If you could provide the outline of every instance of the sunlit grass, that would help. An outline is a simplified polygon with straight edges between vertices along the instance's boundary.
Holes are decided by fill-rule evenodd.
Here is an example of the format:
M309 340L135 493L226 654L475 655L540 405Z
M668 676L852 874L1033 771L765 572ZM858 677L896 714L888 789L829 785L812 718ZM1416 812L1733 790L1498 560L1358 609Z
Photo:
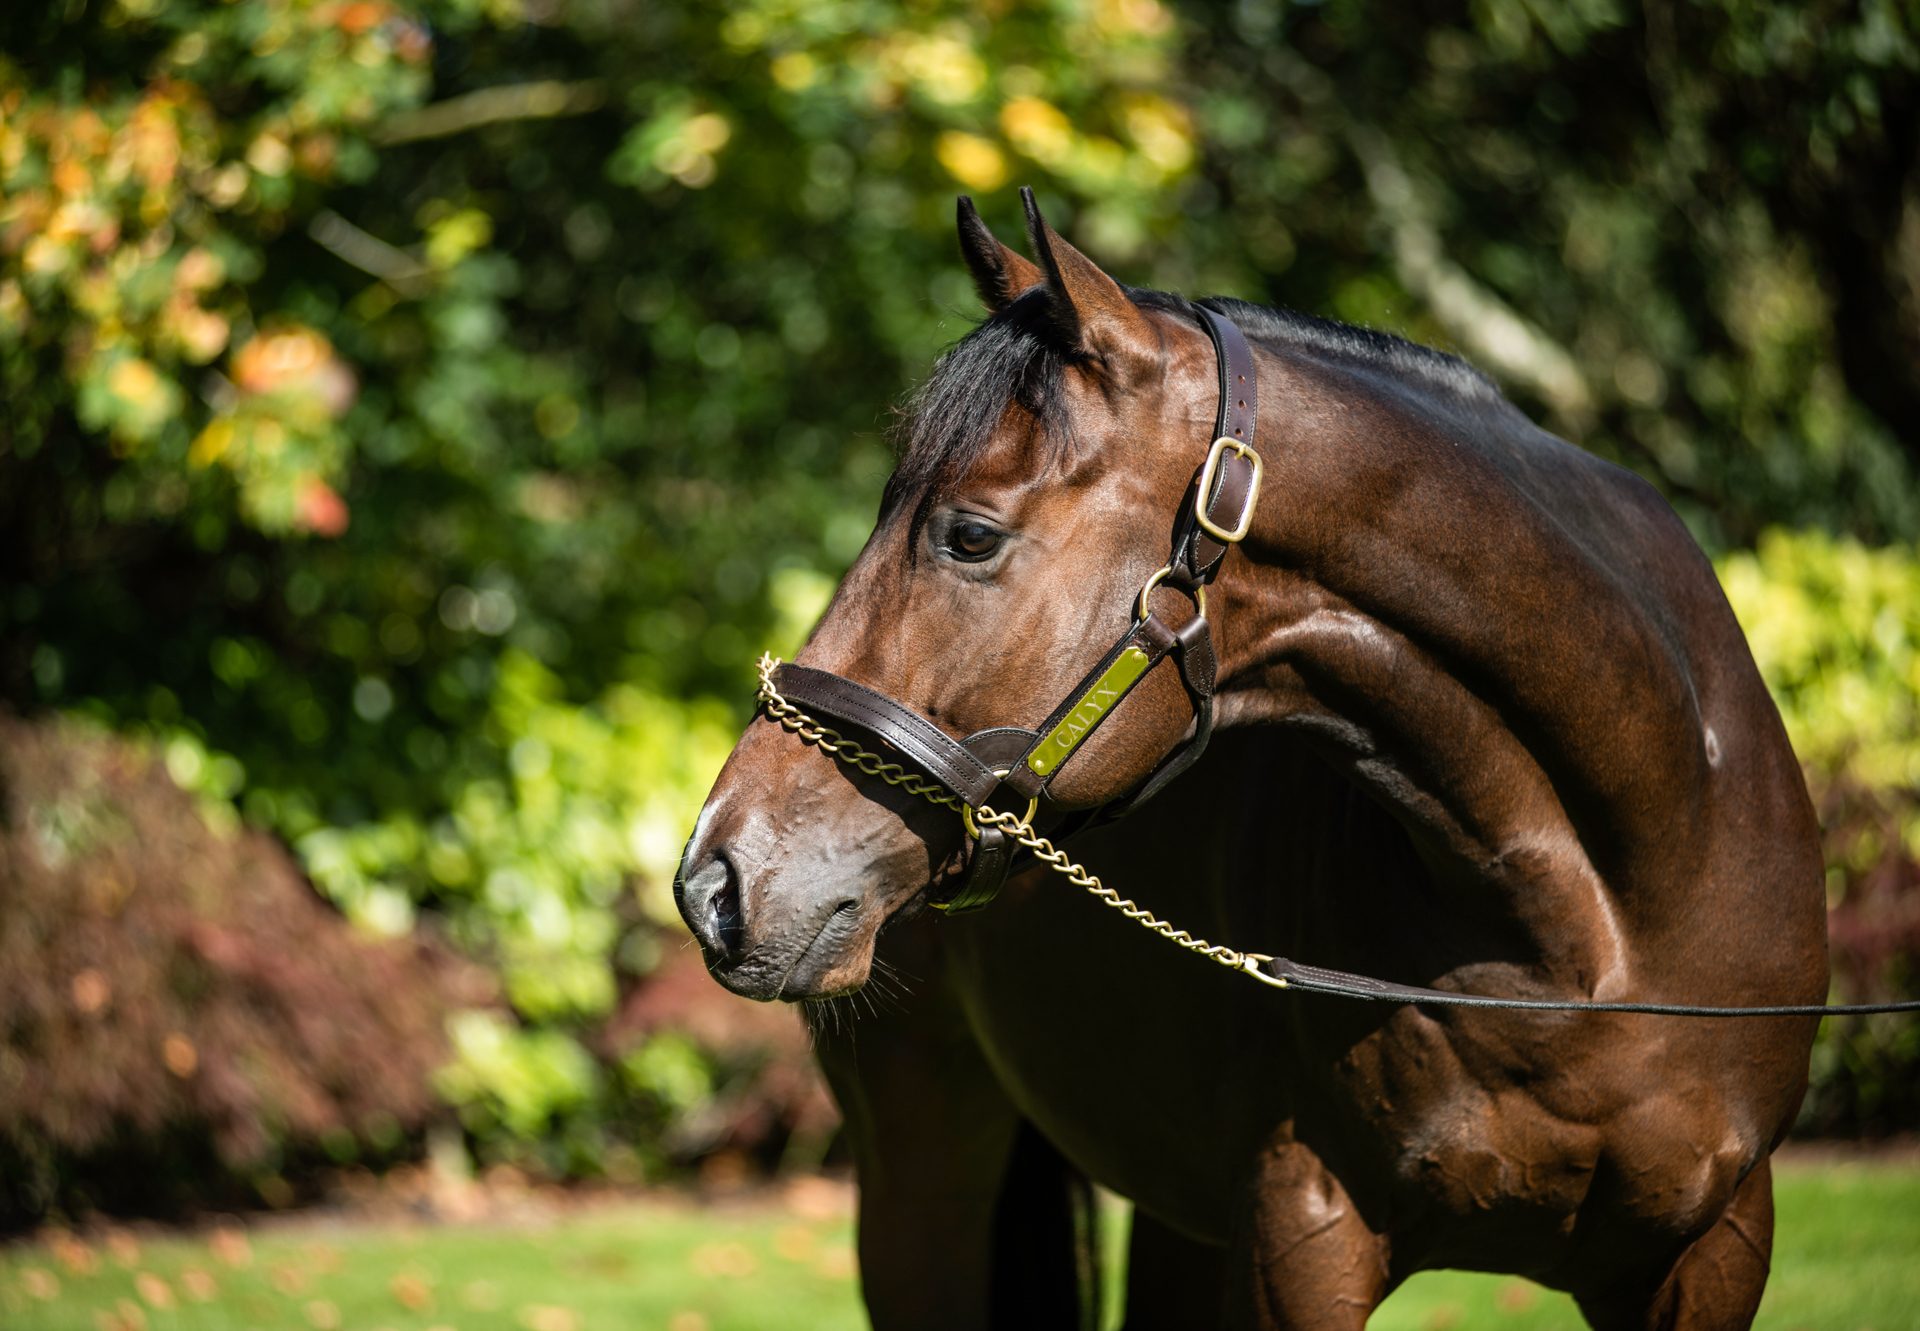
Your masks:
M449 1225L309 1220L181 1235L46 1236L0 1250L0 1326L16 1331L241 1331L253 1327L346 1331L586 1331L639 1328L667 1331L850 1331L863 1325L854 1284L850 1219L833 1189L802 1187L777 1200L703 1208L669 1198L622 1201L497 1222ZM1781 1167L1775 1273L1758 1325L1776 1331L1891 1331L1920 1326L1920 1163L1891 1161ZM1415 1278L1372 1320L1375 1331L1433 1331L1485 1327L1538 1331L1582 1325L1567 1299L1512 1279L1438 1271Z
M0 1326L12 1331L303 1331L593 1331L597 1328L673 1331L821 1331L862 1325L854 1286L850 1220L842 1207L778 1203L700 1208L681 1201L636 1199L509 1222L450 1225L304 1222L170 1238L126 1234L36 1242L0 1252Z
M1767 1331L1907 1331L1920 1326L1920 1165L1888 1162L1821 1165L1782 1163L1776 1170L1777 1222L1773 1272L1755 1328ZM1554 1331L1585 1326L1570 1299L1519 1280L1454 1272L1429 1272L1414 1278L1386 1303L1369 1324L1376 1331L1431 1331L1491 1327L1522 1331Z

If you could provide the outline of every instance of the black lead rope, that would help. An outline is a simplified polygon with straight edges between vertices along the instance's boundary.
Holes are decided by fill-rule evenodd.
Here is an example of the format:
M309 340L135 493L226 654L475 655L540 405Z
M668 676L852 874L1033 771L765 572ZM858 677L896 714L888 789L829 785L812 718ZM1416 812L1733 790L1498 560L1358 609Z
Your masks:
M1427 1005L1515 1010L1600 1012L1719 1018L1858 1015L1909 1012L1920 1012L1920 1001L1847 1005L1797 1004L1748 1007L1734 1007L1657 1003L1516 999L1457 993L1391 983L1370 977L1293 962L1282 957L1259 962L1259 970L1285 987L1307 993L1399 1005Z

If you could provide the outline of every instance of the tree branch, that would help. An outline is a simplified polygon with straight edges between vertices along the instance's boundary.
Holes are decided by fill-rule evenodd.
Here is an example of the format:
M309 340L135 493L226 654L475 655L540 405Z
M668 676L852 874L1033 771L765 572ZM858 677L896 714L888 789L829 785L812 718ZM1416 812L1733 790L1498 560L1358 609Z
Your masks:
M307 229L314 241L347 263L392 286L400 295L411 298L425 293L433 271L413 256L364 230L331 209L324 209L314 216Z
M1525 384L1564 421L1577 429L1592 422L1596 405L1591 388L1568 352L1446 256L1441 238L1419 206L1412 183L1383 135L1355 122L1347 127L1347 138L1360 163L1371 198L1389 229L1396 271L1409 290L1421 299L1455 339L1504 377Z
M485 88L443 100L397 116L374 133L375 142L385 146L453 136L484 125L521 120L554 118L582 114L598 108L604 100L604 87L598 80L571 82L552 80Z
M1570 354L1544 331L1527 320L1447 256L1441 236L1420 205L1414 186L1385 135L1349 114L1330 77L1289 51L1279 50L1268 57L1282 82L1325 123L1336 124L1359 162L1373 204L1389 231L1396 274L1410 293L1422 300L1441 324L1472 356L1506 379L1522 384L1539 396L1572 433L1580 433L1593 422L1597 410L1594 393Z

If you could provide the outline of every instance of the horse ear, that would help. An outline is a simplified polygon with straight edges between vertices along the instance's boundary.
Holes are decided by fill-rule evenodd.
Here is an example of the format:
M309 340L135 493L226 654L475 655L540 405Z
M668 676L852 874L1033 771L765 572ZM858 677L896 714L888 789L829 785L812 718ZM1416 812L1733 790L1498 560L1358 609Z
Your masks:
M1068 347L1116 366L1154 356L1160 341L1150 321L1116 281L1055 233L1042 217L1031 188L1021 188L1032 249L1040 259L1049 292L1050 311Z
M979 215L970 196L960 195L957 204L957 222L960 246L982 300L990 312L997 312L1026 291L1045 282L1045 275L1033 263L998 241Z

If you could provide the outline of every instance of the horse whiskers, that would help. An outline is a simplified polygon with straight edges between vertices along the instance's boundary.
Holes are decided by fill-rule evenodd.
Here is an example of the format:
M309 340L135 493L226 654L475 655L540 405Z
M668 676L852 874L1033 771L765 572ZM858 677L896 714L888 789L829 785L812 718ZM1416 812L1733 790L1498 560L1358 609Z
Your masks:
M873 958L871 974L873 978L890 982L899 994L904 995L910 991L911 985L915 978L878 955Z
M819 1039L831 1013L827 1012L827 1004L817 1000L807 1000L799 1005L804 1026L808 1034L810 1048L817 1051Z
M882 1010L898 1013L906 1012L905 1000L909 987L893 969L876 958L875 967L861 993L866 995L870 1009L876 1016Z
M817 1052L822 1036L838 1037L844 1034L851 1043L855 1040L857 1023L860 1013L852 995L839 994L833 996L805 1000L802 1004L803 1017L808 1030L811 1045Z

